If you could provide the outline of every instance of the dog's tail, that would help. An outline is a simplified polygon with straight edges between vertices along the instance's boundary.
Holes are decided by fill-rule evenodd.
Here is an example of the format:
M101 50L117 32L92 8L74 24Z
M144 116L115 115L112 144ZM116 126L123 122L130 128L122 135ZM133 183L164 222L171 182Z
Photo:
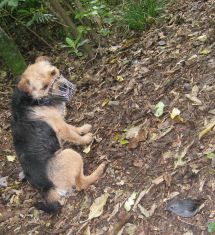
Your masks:
M62 206L59 201L60 197L59 193L54 189L50 189L49 191L45 192L44 191L45 202L39 202L35 204L35 207L40 210L42 210L47 213L51 214L55 214L61 211Z

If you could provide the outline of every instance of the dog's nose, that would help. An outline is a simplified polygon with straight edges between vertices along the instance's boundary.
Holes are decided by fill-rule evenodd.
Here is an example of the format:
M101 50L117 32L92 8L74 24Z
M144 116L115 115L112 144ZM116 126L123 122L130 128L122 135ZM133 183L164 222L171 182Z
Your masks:
M59 88L60 91L64 91L63 92L67 90L68 88L67 84L62 84Z

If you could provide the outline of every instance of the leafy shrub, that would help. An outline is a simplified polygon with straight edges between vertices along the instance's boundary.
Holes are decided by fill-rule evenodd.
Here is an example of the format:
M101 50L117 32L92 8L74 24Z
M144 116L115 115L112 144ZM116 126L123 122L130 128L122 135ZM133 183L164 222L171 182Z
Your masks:
M77 56L82 56L83 54L80 50L79 52L80 47L81 47L85 44L89 42L89 40L87 39L83 40L82 37L88 30L89 29L82 26L80 26L76 29L78 30L78 34L76 39L72 39L68 37L66 37L66 39L67 47L71 50L69 51Z
M125 4L124 9L122 14L124 20L128 25L130 29L141 30L143 30L147 28L150 24L154 22L156 17L159 15L162 10L165 1L163 0L138 0L134 1L130 0Z

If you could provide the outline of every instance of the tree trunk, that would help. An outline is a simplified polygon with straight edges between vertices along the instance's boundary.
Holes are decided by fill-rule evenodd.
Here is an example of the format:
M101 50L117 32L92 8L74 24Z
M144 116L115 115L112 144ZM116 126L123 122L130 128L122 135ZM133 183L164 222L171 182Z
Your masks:
M1 27L0 28L0 57L8 67L14 75L15 76L21 75L24 70L25 70L26 66L26 64L18 48L12 38L9 37Z
M77 38L78 34L77 27L73 21L71 19L67 12L62 6L59 1L60 0L50 0L49 2L51 7L55 14L61 21L65 26L64 27L65 31L67 35L71 35L75 38ZM88 55L92 56L92 49L90 45L86 44L83 45L84 50Z

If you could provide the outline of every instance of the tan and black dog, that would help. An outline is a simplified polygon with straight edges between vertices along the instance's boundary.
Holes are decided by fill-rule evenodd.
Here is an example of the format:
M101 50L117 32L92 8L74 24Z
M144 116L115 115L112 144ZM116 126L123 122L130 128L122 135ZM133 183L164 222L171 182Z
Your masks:
M98 180L103 173L105 165L103 162L90 176L83 175L83 161L81 156L75 151L71 149L62 149L61 140L68 141L77 144L85 145L91 142L93 137L92 133L90 133L91 125L87 124L80 127L77 127L67 124L64 119L65 113L65 102L70 100L75 90L75 86L59 74L59 70L50 63L47 57L42 56L37 58L35 63L28 66L18 83L14 91L12 99L12 121L11 125L15 149L26 179L35 187L40 190L46 202L38 202L36 207L49 213L56 213L62 206L59 201L61 197L71 190L75 186L77 190L85 189L91 184Z

